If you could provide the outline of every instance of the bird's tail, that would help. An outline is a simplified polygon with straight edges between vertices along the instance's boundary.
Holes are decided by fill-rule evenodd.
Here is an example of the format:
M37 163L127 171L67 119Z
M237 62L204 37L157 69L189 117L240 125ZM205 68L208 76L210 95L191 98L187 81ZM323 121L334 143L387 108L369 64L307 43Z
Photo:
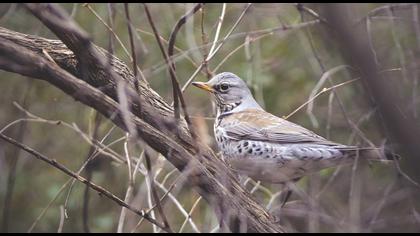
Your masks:
M386 161L399 160L401 157L397 154L392 151L392 150L385 148L360 148L359 151L359 155L370 160Z

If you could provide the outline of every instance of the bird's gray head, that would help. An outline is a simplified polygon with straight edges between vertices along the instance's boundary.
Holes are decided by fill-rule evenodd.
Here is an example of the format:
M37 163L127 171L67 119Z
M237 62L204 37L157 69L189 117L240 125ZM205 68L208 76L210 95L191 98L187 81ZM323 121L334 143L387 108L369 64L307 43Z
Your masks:
M223 72L215 76L207 82L193 82L192 84L215 95L216 100L218 108L221 113L228 112L236 108L261 108L254 99L246 83L240 78L236 75L232 73L228 72Z

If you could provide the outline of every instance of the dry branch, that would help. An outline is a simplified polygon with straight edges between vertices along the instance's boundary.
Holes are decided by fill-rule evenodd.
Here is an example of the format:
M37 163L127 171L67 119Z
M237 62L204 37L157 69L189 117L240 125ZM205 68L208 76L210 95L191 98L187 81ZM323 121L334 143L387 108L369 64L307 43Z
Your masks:
M156 221L143 211L138 210L131 206L127 204L123 201L102 187L95 184L89 181L76 173L73 172L64 166L53 159L50 159L38 152L28 147L5 135L0 133L0 138L10 143L31 154L38 159L43 161L56 168L86 185L122 206L123 206L146 219L165 230L167 230L167 228Z
M153 30L156 40L163 55L166 63L167 63L173 90L174 106L174 113L176 121L176 129L177 129L180 117L179 108L179 102L180 102L187 124L194 141L196 140L196 135L194 131L193 126L188 114L186 105L179 84L173 65L163 46L162 42L149 10L146 3L144 3L144 8L149 22Z
M170 35L168 42L168 51L167 49L168 56L171 62L171 66L175 69L175 65L172 57L173 55L175 44L177 34L183 25L185 24L189 17L196 13L195 12L199 10L203 7L204 3L199 3L195 5L193 9L192 9L187 13L180 18L175 25Z

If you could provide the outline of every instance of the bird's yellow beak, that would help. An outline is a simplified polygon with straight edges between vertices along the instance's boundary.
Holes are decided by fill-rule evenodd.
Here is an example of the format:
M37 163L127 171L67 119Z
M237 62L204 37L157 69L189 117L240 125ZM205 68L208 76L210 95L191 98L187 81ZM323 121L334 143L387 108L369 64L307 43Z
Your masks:
M206 83L202 82L192 82L192 86L193 85L206 91L213 93L215 91L211 86Z

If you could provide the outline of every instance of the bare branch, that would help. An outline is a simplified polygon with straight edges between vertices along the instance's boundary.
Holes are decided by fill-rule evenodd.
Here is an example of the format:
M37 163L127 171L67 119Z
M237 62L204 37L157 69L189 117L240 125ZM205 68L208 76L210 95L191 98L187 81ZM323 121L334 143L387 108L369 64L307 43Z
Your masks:
M190 119L188 114L187 109L181 90L176 76L175 69L170 62L169 56L167 54L160 39L159 34L155 26L150 12L146 4L144 2L144 8L150 24L152 28L156 38L156 40L168 66L169 71L173 89L174 106L175 114L175 118L178 125L179 121L179 109L178 98L181 103L182 108L184 112L185 119L194 142L196 142L197 137Z
M136 50L133 37L133 31L130 16L129 14L128 3L124 3L124 8L126 16L130 42L131 50L132 54L132 58L133 68L135 80L134 79L136 91L138 92L139 88L138 75L138 70L137 63ZM144 79L143 77L142 75L142 79Z
M147 172L151 187L153 197L158 210L163 221L164 226L171 231L168 232L173 232L170 227L166 216L164 212L155 186L154 181L152 177L153 175L151 165L151 161L148 153L146 149L144 153L144 154L146 162L146 166Z
M190 17L203 7L204 3L199 3L195 5L193 9L192 9L187 13L181 17L175 25L170 35L168 43L168 55L171 66L175 69L175 65L172 58L175 44L177 34L183 25L185 24L189 17Z
M68 169L66 167L54 160L52 160L47 157L25 145L20 143L13 139L3 134L0 134L0 138L14 145L31 154L36 158L47 163L48 164L79 181L86 185L120 205L125 207L140 216L143 217L152 223L156 225L165 230L168 229L162 225L158 222L153 219L147 214L143 211L138 210L131 206L127 204L123 201L105 189L93 183L88 181L84 178Z
M195 156L192 140L185 126L180 127L181 136L171 136L172 132L173 114L169 106L154 92L144 83L140 81L142 96L142 113L138 113L139 109L133 109L134 113L145 119L144 121L133 115L129 116L136 126L139 136L144 137L146 143L162 154L179 170L183 170L191 160L195 162L195 157L201 161L194 164L194 170L188 179L188 183L195 188L198 192L212 207L217 213L219 208L230 208L232 212L236 212L232 217L242 215L247 221L248 231L257 232L274 232L283 231L279 225L273 223L273 219L241 188L230 171L221 160L217 158L209 148L199 143L201 154ZM97 89L60 68L65 68L77 75L77 61L69 50L58 41L44 39L37 37L24 35L1 28L0 29L0 45L0 55L13 55L6 58L0 56L0 69L9 71L45 80L61 89L68 94L87 105L93 107L126 131L126 128L119 110L119 105L108 96L116 97L115 90L111 87L103 89L109 96L105 95ZM127 67L115 58L112 69L121 75L127 81L132 78L132 74L127 73ZM46 59L36 50L40 47L45 48L60 67ZM96 84L99 80L104 85L110 78L99 72L91 75ZM221 215L217 215L223 222L227 223ZM236 226L228 224L233 232ZM162 121L166 122L167 126L162 126ZM157 130L155 125L165 133ZM223 185L218 181L223 181Z

